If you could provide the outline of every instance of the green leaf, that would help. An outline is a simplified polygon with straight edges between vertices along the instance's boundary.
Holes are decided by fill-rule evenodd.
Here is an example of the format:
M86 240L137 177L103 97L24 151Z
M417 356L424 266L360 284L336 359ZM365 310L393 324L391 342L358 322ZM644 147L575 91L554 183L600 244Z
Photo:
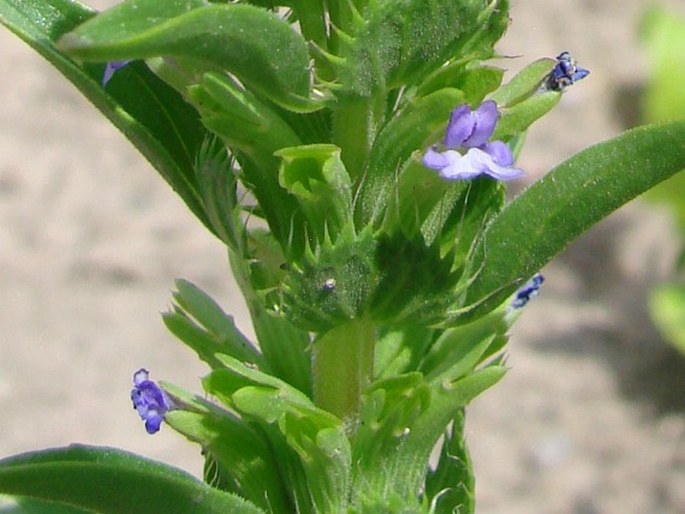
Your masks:
M681 284L667 284L658 287L650 293L649 304L651 316L655 324L664 338L682 353L685 354L685 285Z
M470 310L463 320L483 315L497 306L582 232L628 201L681 170L685 168L685 121L635 128L616 138L590 147L561 164L506 206L488 227L480 247L483 260L480 271L468 291L466 305Z
M199 481L190 475L175 468L116 449L72 445L68 447L24 454L0 460L0 492L58 502L107 514L147 514L154 512L185 514L191 512L199 514L260 513L264 511L234 495L222 492Z
M359 430L355 440L353 459L357 467L353 490L355 495L381 500L386 499L393 492L402 494L407 502L414 502L416 492L422 487L426 473L426 466L433 448L449 423L454 419L459 410L479 394L500 380L506 371L501 365L491 365L455 381L429 386L422 379L421 373L415 372L374 383L370 388L366 396Z
M260 206L272 232L285 249L301 249L303 242L301 215L294 200L274 179L278 174L279 160L273 155L277 150L301 144L299 138L276 111L257 98L254 94L238 85L228 76L206 72L198 83L188 88L188 96L201 114L203 124L231 148L240 164L241 182L252 191ZM208 189L207 179L212 180L211 175L199 184L203 195L209 203L209 212L214 214L211 207L214 196ZM230 182L234 180L214 176L213 183ZM234 225L231 233L237 236L238 228ZM214 174L230 170L214 169ZM228 226L226 220L220 219L220 224ZM238 248L239 253L244 256L244 248Z
M297 327L281 314L269 310L264 306L263 297L255 289L251 280L251 272L248 264L244 258L229 250L229 258L235 279L245 299L250 312L259 347L272 373L310 397L312 392L310 336L308 332Z
M207 4L199 0L176 0L161 2L157 0L128 0L97 16L60 40L60 47L77 59L100 61L167 56L190 58L233 74L251 89L264 95L280 105L296 110L312 108L309 99L309 57L305 41L291 26L272 12L247 4Z
M452 109L464 100L463 93L457 89L445 88L425 97L417 98L384 126L373 145L357 202L357 216L359 225L374 224L379 222L386 213L390 216L385 225L393 225L399 222L393 210L387 208L393 200L391 193L396 182L397 175L405 163L417 149L421 149L427 146L431 137L438 139L437 132L444 130Z
M215 370L204 381L207 392L215 395L246 419L261 425L277 446L279 441L284 442L299 455L306 475L311 497L321 512L338 511L347 502L347 489L350 464L350 447L341 421L330 413L317 407L303 394L280 380L247 367L231 358L221 356L226 369ZM276 426L282 437L274 440L270 425Z
M430 503L435 502L435 508L431 514L451 514L455 512L462 514L473 514L475 510L475 483L471 461L465 439L464 428L465 414L464 409L460 409L445 437L436 469L428 474L425 489L427 498Z
M544 58L535 61L524 68L518 73L508 82L499 88L490 98L496 102L500 108L505 107L510 107L531 96L540 86L544 79L552 70L556 64L556 60L548 58Z
M411 370L419 369L419 365L426 351L435 340L434 330L422 326L410 325L401 329L386 327L380 328L380 334L376 343L373 368L374 378L381 379L405 373Z
M214 355L218 353L228 355L245 362L251 363L263 369L266 366L262 356L249 339L242 334L235 325L234 318L224 312L214 300L192 283L180 279L175 282L178 290L173 296L177 304L174 311L163 314L164 322L171 332L191 348L197 352L201 359L207 362L214 368L222 366Z
M236 494L271 512L284 512L292 510L292 502L277 464L271 443L262 431L256 429L235 416L214 406L208 405L201 409L197 408L198 400L193 400L192 408L203 412L193 412L186 410L175 410L168 412L164 419L169 426L193 442L201 445L206 461L215 467L212 474L204 477L211 485ZM175 402L180 398L171 390Z
M87 514L93 511L89 511L66 505L47 501L37 500L32 498L18 497L13 497L0 495L0 512L3 514Z
M421 363L420 369L425 375L427 380L437 384L443 381L454 381L473 371L476 366L488 356L488 350L494 346L503 346L502 338L506 339L506 332L509 327L504 321L502 312L493 312L487 316L465 325L449 329L443 332L431 347ZM498 337L500 341L495 342Z
M309 236L322 242L327 238L335 241L344 227L352 222L352 187L351 180L340 157L340 149L334 145L326 144L311 145L290 147L279 150L275 155L281 159L281 165L279 173L279 182L283 188L295 197L305 217Z
M479 39L485 55L490 53L492 45L501 35L506 27L508 16L507 3L495 1L484 7L481 0L385 0L376 2L370 2L362 14L364 20L358 24L349 41L341 45L340 57L344 60L338 73L344 88L363 96L370 96L375 89L391 89L407 84L418 84L429 73L465 50L469 42Z
M228 337L230 343L250 354L254 354L256 350L248 339L237 329L233 317L226 314L214 300L192 283L186 280L178 279L175 284L179 292L173 296L180 306L196 319L212 334ZM238 360L246 360L241 355Z
M685 16L673 9L671 13L665 8L654 5L647 10L642 21L641 34L644 46L647 52L647 63L651 71L645 93L641 99L643 113L648 122L657 122L685 118L685 96L681 87L685 81Z
M49 61L87 97L138 149L181 197L195 215L212 231L194 183L194 160L205 133L196 111L182 99L180 95L160 80L141 63L135 63L118 72L105 90L101 84L103 67L99 65L78 65L57 48L54 43L63 34L92 17L95 13L81 4L68 0L0 0L0 21Z
M218 237L233 251L245 255L245 231L243 222L240 217L241 207L238 200L237 191L237 172L235 159L218 137L208 136L204 141L197 155L195 167L195 177L201 198L210 223Z
M444 88L456 88L463 92L467 103L474 106L480 103L487 94L497 88L501 83L504 72L502 69L488 66L467 67L462 61L456 61L438 69L420 85L417 92L418 96L425 96Z
M552 91L534 95L508 108L500 109L501 115L491 139L496 140L508 139L527 130L531 124L551 110L560 100L562 95L557 91Z

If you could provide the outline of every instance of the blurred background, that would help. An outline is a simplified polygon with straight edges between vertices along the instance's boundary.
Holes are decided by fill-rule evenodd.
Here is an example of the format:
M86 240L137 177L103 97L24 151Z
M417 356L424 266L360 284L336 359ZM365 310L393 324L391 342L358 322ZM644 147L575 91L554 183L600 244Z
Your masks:
M0 456L74 442L121 447L201 473L200 450L164 428L153 437L147 435L129 400L133 371L146 366L152 376L198 392L205 368L165 330L158 312L168 309L174 278L187 278L212 294L249 334L246 310L230 276L224 251L127 141L50 66L6 29L0 29L0 99L0 445ZM654 301L663 283L675 284L684 231L675 213L685 190L670 184L661 194L633 202L587 233L544 270L546 285L515 325L509 347L509 375L470 406L466 425L476 471L478 512L500 514L685 513L685 359L677 347L683 334L668 313L679 312L681 326L685 301ZM517 191L577 151L645 121L678 115L685 95L677 74L685 71L685 6L681 0L664 0L658 4L672 14L651 10L642 0L511 0L511 28L499 46L500 65L513 73L532 60L567 50L592 74L568 90L557 109L533 126L518 163L529 173ZM104 9L114 1L90 0L91 5Z

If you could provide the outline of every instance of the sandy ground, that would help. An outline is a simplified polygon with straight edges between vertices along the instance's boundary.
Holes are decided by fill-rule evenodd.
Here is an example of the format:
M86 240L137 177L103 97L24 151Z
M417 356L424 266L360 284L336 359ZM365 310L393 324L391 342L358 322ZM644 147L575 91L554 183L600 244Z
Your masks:
M47 64L6 30L0 30L0 67L6 71L0 85L0 311L0 455L76 442L123 447L200 473L198 450L167 429L147 437L128 400L132 372L144 365L157 377L199 392L204 367L166 332L157 314L168 307L174 277L185 277L212 293L249 333L244 308L228 271L223 247L207 233L128 143ZM514 329L509 348L510 372L503 382L474 402L469 411L468 431L477 473L479 512L502 514L685 513L685 363L659 340L645 313L644 300L650 285L667 276L675 254L673 226L665 213L634 202L588 233L545 270L547 278L543 294L530 305ZM640 0L512 1L512 27L500 47L501 54L524 56L503 63L513 70L536 58L570 50L593 74L568 92L557 110L534 127L519 162L532 180L578 150L619 133L634 110L634 98L625 94L643 81L646 73L635 35L643 4ZM669 4L685 9L680 0Z

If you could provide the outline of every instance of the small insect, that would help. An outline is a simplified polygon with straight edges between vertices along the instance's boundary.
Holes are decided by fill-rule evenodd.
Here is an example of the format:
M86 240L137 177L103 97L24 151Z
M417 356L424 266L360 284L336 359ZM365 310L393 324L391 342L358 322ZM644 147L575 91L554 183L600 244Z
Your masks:
M545 80L545 85L548 90L560 91L589 75L590 71L584 68L577 66L576 62L571 56L569 52L565 51L556 56L557 61L554 67Z
M323 285L323 289L326 291L332 291L334 290L336 286L336 282L335 278L329 278L324 281Z

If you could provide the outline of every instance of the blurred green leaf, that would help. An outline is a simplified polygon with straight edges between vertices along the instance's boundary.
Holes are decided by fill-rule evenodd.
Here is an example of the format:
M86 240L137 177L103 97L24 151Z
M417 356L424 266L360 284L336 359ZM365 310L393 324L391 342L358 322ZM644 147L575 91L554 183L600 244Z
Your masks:
M118 72L105 90L101 84L103 65L78 65L54 45L59 37L93 16L95 12L74 1L68 0L0 0L0 21L43 56L80 90L138 149L167 181L204 225L213 231L205 213L194 182L194 160L205 134L196 111L175 91L160 80L141 63L135 63Z
M247 4L208 4L200 0L175 0L160 2L156 0L128 0L95 17L61 39L59 45L66 52L78 59L101 61L168 56L191 58L235 75L252 90L259 92L280 105L297 110L311 108L309 100L309 57L304 39L285 21L272 12Z
M106 514L148 514L153 511L168 514L224 514L228 512L257 514L264 512L237 496L214 489L178 469L129 453L113 449L73 445L66 448L46 450L24 454L0 460L0 492L58 502Z
M32 498L18 497L13 497L0 495L0 513L5 514L86 514L93 511L90 511L74 507L47 501L37 500Z
M649 74L645 91L641 98L642 115L646 122L657 122L685 118L685 95L682 88L685 83L685 17L660 7L653 6L646 11L641 26L641 36L647 51ZM644 197L649 200L668 204L673 210L683 235L685 238L685 173L671 178L648 192Z
M665 284L654 289L650 294L649 303L650 313L655 324L666 341L670 343L681 352L685 355L685 285L681 284Z
M503 301L582 232L636 196L685 168L685 121L641 127L631 130L613 139L590 147L558 166L505 207L487 228L479 250L483 259L480 269L468 291L465 305L469 312L462 319L472 319L492 310Z
M668 12L665 8L653 6L646 13L642 21L641 36L648 53L648 64L651 72L643 102L643 110L646 122L658 122L685 118L685 95L683 89L685 82L685 17L675 12Z

